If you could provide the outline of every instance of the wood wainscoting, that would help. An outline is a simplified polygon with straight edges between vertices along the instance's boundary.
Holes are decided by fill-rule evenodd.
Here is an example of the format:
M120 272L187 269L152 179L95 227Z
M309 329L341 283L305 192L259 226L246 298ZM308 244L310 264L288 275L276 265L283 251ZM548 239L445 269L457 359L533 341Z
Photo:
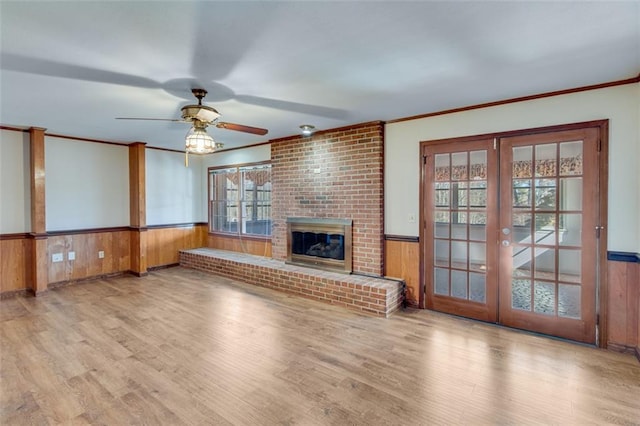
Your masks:
M214 234L209 234L208 237L207 247L212 248L261 256L271 258L272 256L272 245L270 239L259 238L243 236L241 238L236 235Z
M420 263L418 237L411 237L391 235L386 235L384 251L385 255L385 276L403 279L406 284L406 302L408 305L416 308L420 306L420 296L419 267Z
M44 290L49 286L58 286L68 283L131 272L135 259L131 247L131 239L141 230L128 227L54 231L46 233L46 253L40 261L46 265L46 283ZM207 245L207 223L190 223L152 226L144 229L147 239L144 250L138 256L145 256L147 268L153 269L179 264L179 250L203 247ZM33 269L35 262L33 247L33 237L28 233L0 235L0 298L9 298L21 293L32 292L34 281ZM62 260L53 262L53 254L61 255ZM72 251L75 259L68 259ZM99 252L104 252L104 257L99 257Z
M0 295L7 296L26 291L31 288L32 274L32 245L28 234L23 233L19 234L10 234L0 235Z
M610 252L608 256L608 297L607 348L624 352L634 353L640 361L640 262L637 254Z
M147 264L149 269L172 265L177 265L179 262L179 250L203 247L207 245L207 223L196 223L193 224L147 226Z
M86 230L50 232L47 241L48 277L49 285L52 285L126 272L131 269L130 242L130 231L128 227L108 228L92 230ZM51 257L55 254L62 254L63 261L53 262ZM74 252L76 259L69 260L69 252ZM99 252L104 252L104 258L99 258Z

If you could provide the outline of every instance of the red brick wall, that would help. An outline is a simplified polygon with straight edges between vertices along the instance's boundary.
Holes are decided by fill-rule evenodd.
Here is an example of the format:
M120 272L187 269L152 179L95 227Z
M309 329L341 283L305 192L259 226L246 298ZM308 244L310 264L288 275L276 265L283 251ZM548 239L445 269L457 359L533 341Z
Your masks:
M341 218L353 220L353 271L381 276L383 272L383 123L375 122L345 129L339 129L305 138L301 137L272 142L271 148L272 172L272 217L273 221L272 254L274 259L286 260L286 217Z

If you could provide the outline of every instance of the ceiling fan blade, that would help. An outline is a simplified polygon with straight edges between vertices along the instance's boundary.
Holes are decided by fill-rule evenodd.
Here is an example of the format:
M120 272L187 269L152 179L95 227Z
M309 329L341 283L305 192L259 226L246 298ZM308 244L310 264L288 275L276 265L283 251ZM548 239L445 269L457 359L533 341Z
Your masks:
M272 108L311 115L337 119L343 119L347 118L349 114L348 111L337 108L313 105L281 100L248 95L236 95L235 99L240 102L244 103Z
M114 119L119 120L135 120L156 121L160 121L181 122L186 122L185 120L177 119L172 119L152 118L146 118L126 117L117 117Z
M129 74L105 70L79 65L58 62L50 60L37 58L16 54L3 53L0 57L0 68L8 70L46 76L56 77L102 83L106 83L143 88L160 88L161 84L151 79Z
M260 135L266 135L269 131L266 129L254 127L231 123L225 122L217 122L215 127L231 130Z
M193 54L190 73L200 80L207 82L223 80L229 76L232 72L255 47L256 43L261 41L263 32L271 29L272 21L269 17L278 12L279 6L274 6L268 2L253 2L252 7L252 12L261 19L253 19L250 25L243 26L241 31L237 30L238 22L242 22L247 19L247 12L245 7L239 6L237 2L194 2L193 19L189 24L193 30Z

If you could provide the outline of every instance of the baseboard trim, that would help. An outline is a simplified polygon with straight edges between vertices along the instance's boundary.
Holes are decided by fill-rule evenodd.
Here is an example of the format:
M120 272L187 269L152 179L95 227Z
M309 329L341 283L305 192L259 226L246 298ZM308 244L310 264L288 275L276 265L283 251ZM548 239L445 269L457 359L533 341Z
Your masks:
M32 291L31 289L19 289L15 290L11 290L0 293L0 300L6 300L21 297L25 297L29 296Z
M48 284L48 290L50 290L71 285L81 284L96 280L112 278L124 275L130 272L128 271L120 271L116 272L87 277L73 280L60 281ZM39 291L38 295L41 293Z
M638 352L638 348L617 343L609 342L608 341L607 348L607 349L616 352L628 354L638 357L639 353Z
M407 307L412 308L419 309L419 303L416 301L411 299L407 299L406 302Z
M159 270L171 268L180 266L180 264L178 263L172 263L170 264L160 265L149 267L147 269L149 272Z
M128 273L137 277L144 277L148 275L149 275L148 271L141 272L137 272L130 270L129 269Z
M637 358L640 363L640 347L635 347L635 350L634 350L636 358Z

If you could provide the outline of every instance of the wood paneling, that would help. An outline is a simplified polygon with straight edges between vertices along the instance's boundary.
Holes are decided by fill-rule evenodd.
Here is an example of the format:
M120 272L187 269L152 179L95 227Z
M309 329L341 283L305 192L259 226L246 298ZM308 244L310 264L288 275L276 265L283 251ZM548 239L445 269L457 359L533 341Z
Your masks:
M139 228L146 226L146 198L145 145L144 143L134 143L129 146L129 175L130 179L129 183L130 189L130 224L132 227Z
M420 262L419 255L419 242L395 241L385 240L385 275L388 277L400 278L405 280L407 287L406 300L410 306L418 307L419 301L420 284L419 279L419 266Z
M58 235L48 238L47 252L49 262L48 277L49 283L56 283L79 280L122 272L126 272L131 269L130 248L130 237L131 231L117 231L109 232L65 235ZM63 262L51 262L52 254L63 253ZM69 260L69 252L75 252L75 260ZM104 258L98 258L98 251L104 251Z
M45 187L46 179L45 156L45 129L33 127L29 129L30 139L30 176L31 198L31 233L34 238L31 242L32 261L30 266L31 270L31 288L36 295L46 291L48 287L47 272L47 252L46 219L46 196Z
M636 274L637 295L636 308L638 327L637 325L636 341L635 354L640 362L640 263L636 263Z
M45 177L45 154L44 133L45 129L39 128L29 128L30 138L30 175L31 197L31 232L35 234L44 234L46 231L46 210L45 187L46 178Z
M47 291L49 282L48 279L48 256L47 252L48 242L47 238L39 235L34 235L30 241L31 245L32 260L31 265L31 288L34 294L37 295L43 292Z
M129 183L130 205L130 224L133 229L130 236L130 241L131 271L138 276L147 274L147 244L146 221L146 194L145 143L134 143L129 146Z
M209 234L207 247L250 254L268 257L272 257L272 248L271 241L246 238L247 237L240 238L237 236L227 236L216 234Z
M640 345L640 263L628 262L608 261L608 296L609 300L608 311L608 346L612 349L634 352Z
M147 229L133 229L130 234L130 245L131 267L131 272L139 276L146 275L148 270L147 261Z
M12 292L31 289L34 245L44 244L43 253L40 260L47 282L56 284L87 279L130 271L138 274L132 253L132 246L140 247L141 241L132 241L142 236L146 254L138 258L138 262L144 262L144 271L149 267L175 264L179 263L178 250L207 246L207 224L195 224L190 226L160 227L143 231L126 228L117 228L85 231L75 230L67 232L57 232L47 238L33 239L25 235L0 239L0 293L8 294ZM52 255L61 253L64 261L52 263ZM75 260L69 260L69 252L75 252ZM98 251L104 251L104 258L98 258Z
M207 245L207 224L197 224L199 225L182 226L171 228L151 228L147 230L147 268L175 264L179 263L179 250L203 247Z
M25 237L17 239L4 239L0 240L0 294L5 293L31 289L32 271L31 267L32 257L32 241Z

